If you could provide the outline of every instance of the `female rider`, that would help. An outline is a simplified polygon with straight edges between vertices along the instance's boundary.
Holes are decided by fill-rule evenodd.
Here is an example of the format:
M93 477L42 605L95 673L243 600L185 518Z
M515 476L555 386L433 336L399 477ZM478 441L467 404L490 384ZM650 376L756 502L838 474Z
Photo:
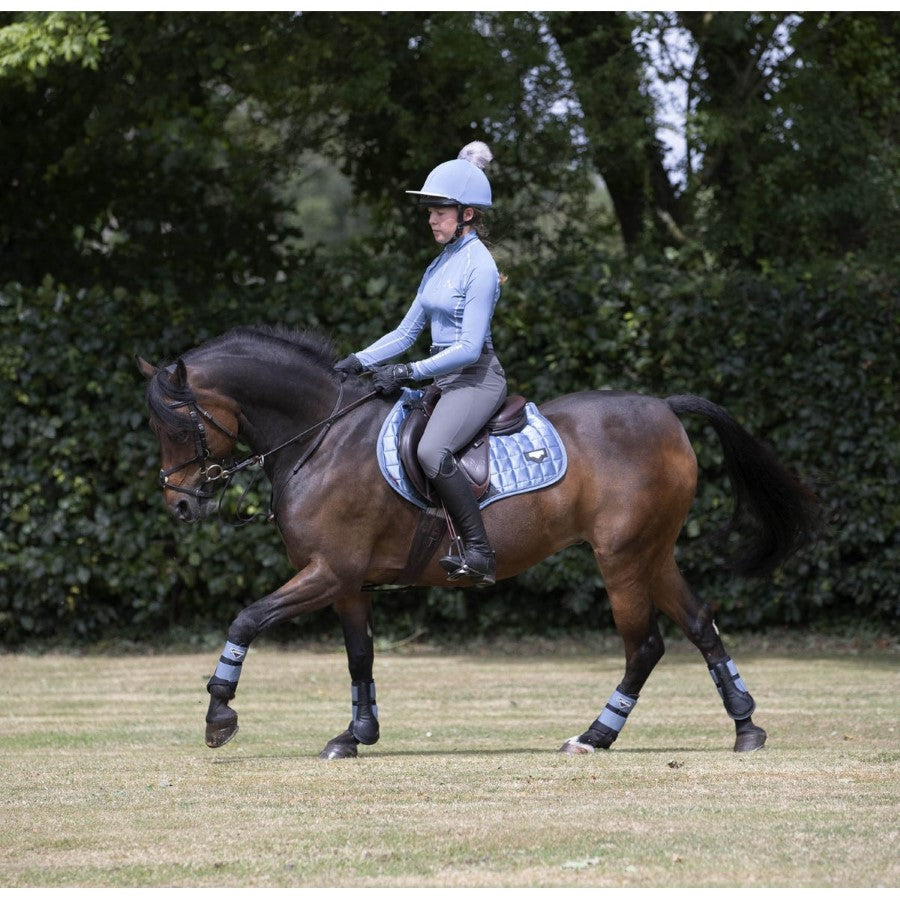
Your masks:
M458 467L455 454L472 440L504 402L507 391L506 377L493 349L490 324L500 292L500 277L493 258L477 232L482 210L492 207L491 187L482 169L493 159L487 146L475 141L461 150L459 157L433 168L420 191L409 191L428 211L431 230L442 251L425 271L414 300L398 327L361 351L344 358L336 366L337 372L355 374L372 369L374 389L386 394L397 391L403 382L432 379L443 391L418 446L418 460L456 526L463 544L459 556L453 550L439 561L451 580L465 576L481 586L495 583L496 561L484 528L480 510L466 478ZM409 349L429 321L432 344L429 357L410 363L380 365Z

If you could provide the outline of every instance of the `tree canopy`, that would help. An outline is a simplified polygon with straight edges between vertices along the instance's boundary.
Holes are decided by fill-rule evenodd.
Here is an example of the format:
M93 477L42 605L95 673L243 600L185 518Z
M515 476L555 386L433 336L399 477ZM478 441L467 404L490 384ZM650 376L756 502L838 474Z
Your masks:
M410 232L401 192L474 137L486 139L496 150L495 192L503 198L497 228L543 238L531 225L545 215L578 216L564 202L591 193L598 175L611 201L618 237L628 251L654 255L687 242L725 261L745 263L878 249L886 253L896 229L897 18L888 13L395 13L8 13L0 15L0 115L3 125L0 239L6 277L34 283L50 270L63 280L195 285L275 277L305 225L298 211L298 190L312 158L327 159L350 180L356 201L392 241ZM674 167L665 165L666 138L654 92L664 82L681 87L684 153Z

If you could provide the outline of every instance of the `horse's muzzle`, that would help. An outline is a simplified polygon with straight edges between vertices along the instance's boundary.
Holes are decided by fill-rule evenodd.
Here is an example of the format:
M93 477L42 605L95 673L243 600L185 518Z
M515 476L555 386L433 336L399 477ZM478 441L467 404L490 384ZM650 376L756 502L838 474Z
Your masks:
M199 492L188 494L182 494L172 503L168 504L169 511L179 522L188 524L200 521L210 516L216 507L216 497L211 494L206 494Z
M193 504L186 499L182 498L177 501L172 511L174 516L180 521L184 523L191 523L197 519L197 512L192 508Z

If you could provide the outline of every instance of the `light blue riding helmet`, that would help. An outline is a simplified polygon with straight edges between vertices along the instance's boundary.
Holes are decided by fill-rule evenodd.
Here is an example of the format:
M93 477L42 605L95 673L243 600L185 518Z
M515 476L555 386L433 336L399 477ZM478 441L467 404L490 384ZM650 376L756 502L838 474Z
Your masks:
M461 151L457 159L440 164L429 173L421 190L405 192L419 198L419 204L429 206L459 206L486 209L492 207L492 196L489 182L483 170L491 161L493 157L487 145L479 140L466 145Z

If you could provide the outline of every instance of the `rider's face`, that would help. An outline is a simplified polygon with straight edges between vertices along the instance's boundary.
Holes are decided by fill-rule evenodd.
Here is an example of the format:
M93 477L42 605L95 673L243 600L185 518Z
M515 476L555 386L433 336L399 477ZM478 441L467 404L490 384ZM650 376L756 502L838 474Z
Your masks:
M442 245L449 243L455 236L458 223L457 206L449 207L428 207L429 224L436 242ZM471 211L467 208L464 213L467 219L471 218Z

